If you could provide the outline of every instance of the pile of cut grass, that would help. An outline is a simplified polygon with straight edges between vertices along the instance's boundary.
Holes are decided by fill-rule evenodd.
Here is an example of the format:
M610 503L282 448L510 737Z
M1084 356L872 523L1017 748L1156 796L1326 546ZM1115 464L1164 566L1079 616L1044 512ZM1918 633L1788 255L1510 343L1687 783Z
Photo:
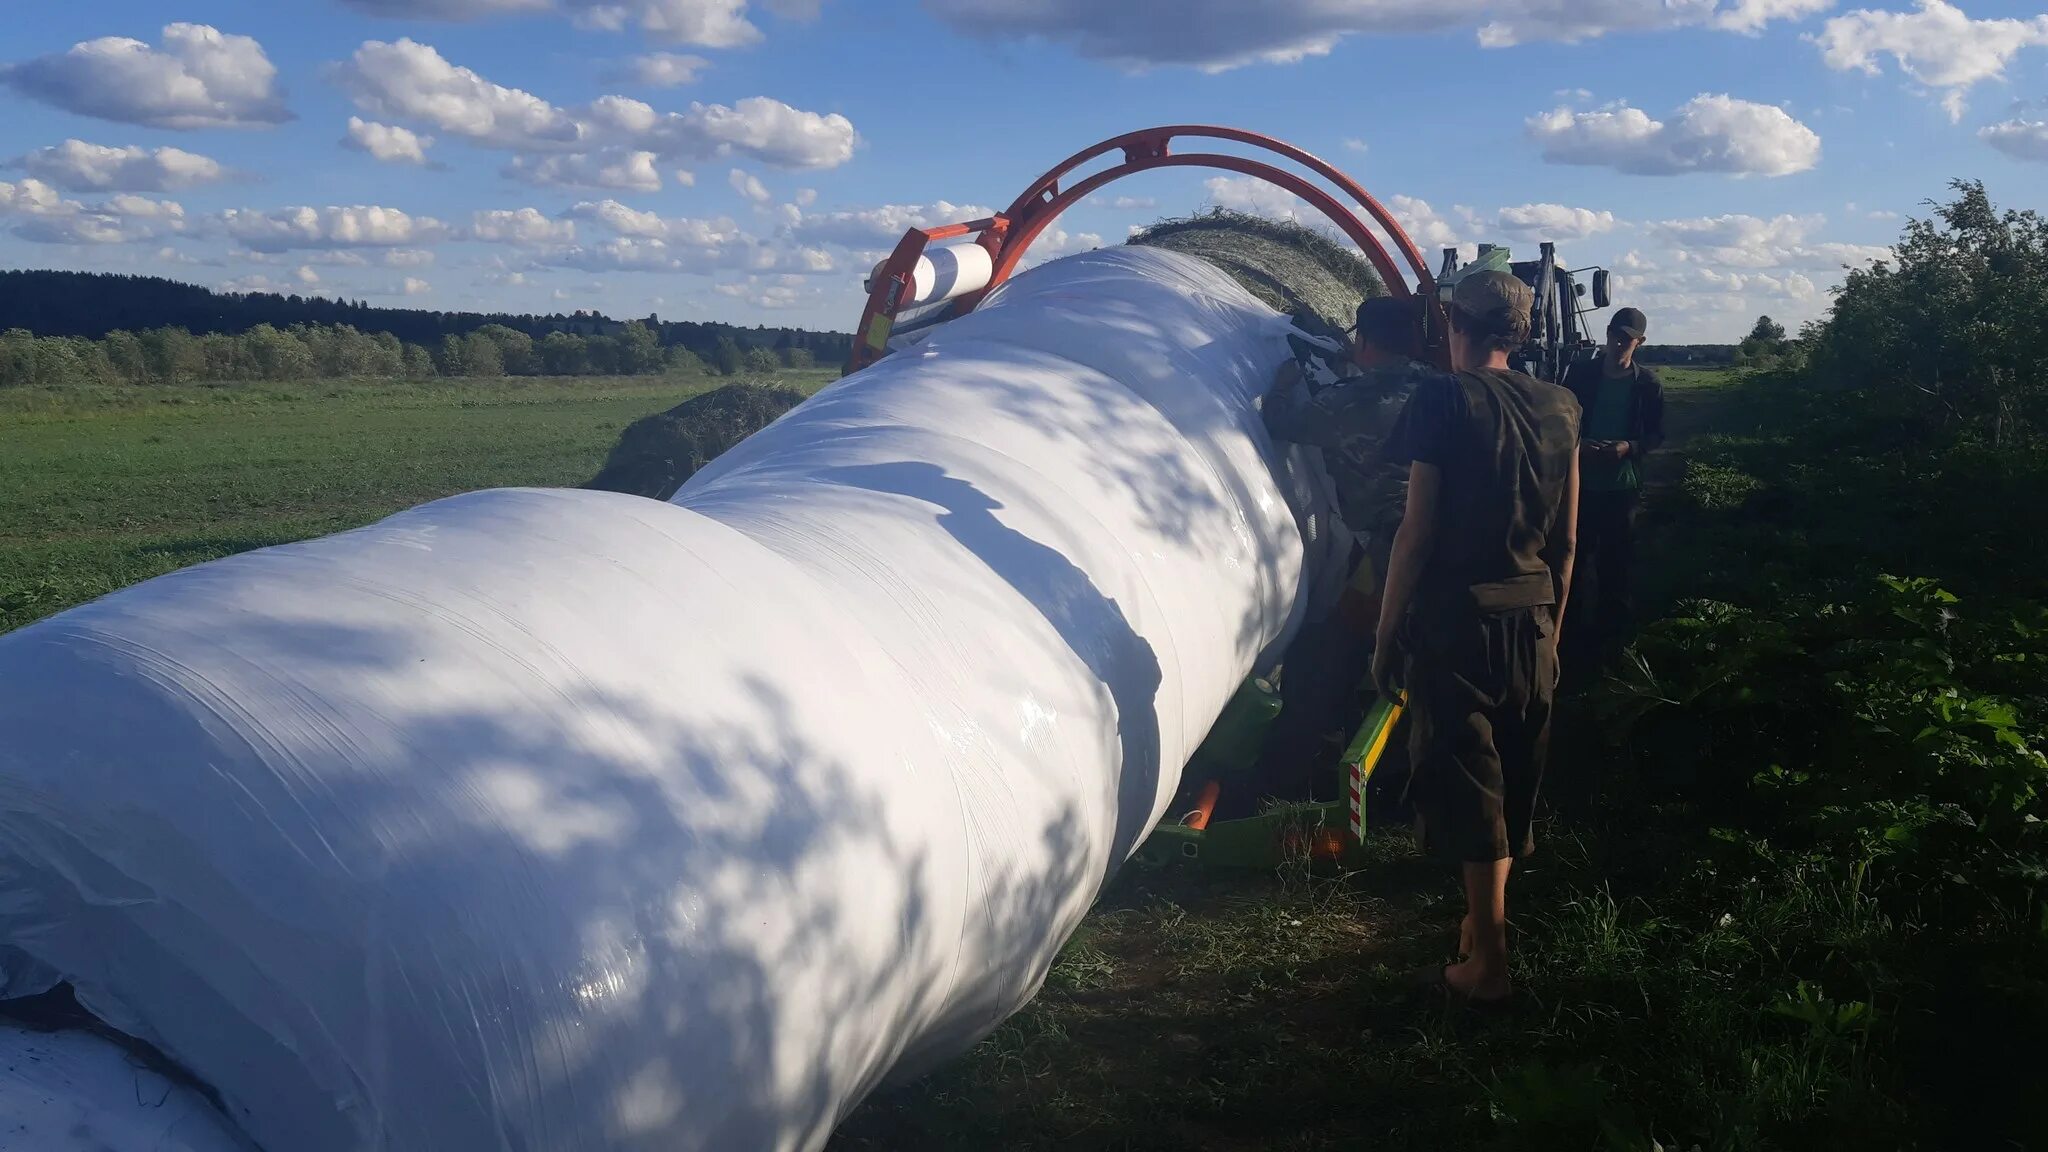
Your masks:
M1305 310L1340 330L1352 326L1358 304L1365 298L1387 295L1387 290L1373 267L1359 252L1327 234L1301 224L1222 209L1160 221L1132 236L1128 243L1166 249L1200 257L1222 269L1259 300L1278 311L1292 315Z
M808 398L805 392L783 385L736 383L693 397L668 410L635 421L625 429L600 472L584 487L666 500L699 469Z

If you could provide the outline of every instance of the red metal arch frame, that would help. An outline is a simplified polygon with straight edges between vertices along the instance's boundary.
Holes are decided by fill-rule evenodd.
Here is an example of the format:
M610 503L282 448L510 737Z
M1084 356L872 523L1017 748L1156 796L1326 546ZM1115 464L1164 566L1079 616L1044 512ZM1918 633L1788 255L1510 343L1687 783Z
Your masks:
M1220 153L1172 153L1170 144L1178 136L1222 140L1259 148L1303 166L1336 186L1386 232L1414 274L1417 292L1434 301L1434 280L1418 248L1381 204L1342 171L1304 150L1259 134L1219 126L1179 125L1140 130L1107 140L1068 158L1042 176L1002 214L983 220L908 231L873 279L847 370L855 371L883 356L897 314L910 293L917 261L930 243L975 233L977 242L990 251L994 267L989 286L948 304L945 316L959 316L975 308L988 291L1004 282L1015 270L1032 243L1069 207L1111 182L1141 172L1174 167L1203 167L1225 170L1265 180L1297 196L1331 220L1367 257L1392 295L1409 296L1409 282L1377 236L1352 211L1320 187L1295 174L1256 159ZM1080 166L1121 149L1123 161L1063 189L1060 182Z

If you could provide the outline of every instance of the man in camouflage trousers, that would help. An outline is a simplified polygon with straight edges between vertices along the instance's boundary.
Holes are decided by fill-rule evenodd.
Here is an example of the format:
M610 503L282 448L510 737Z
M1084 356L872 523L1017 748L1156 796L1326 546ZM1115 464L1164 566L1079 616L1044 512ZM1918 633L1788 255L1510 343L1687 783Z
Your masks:
M1445 373L1413 359L1419 328L1415 302L1383 297L1364 300L1358 308L1352 358L1359 372L1311 393L1295 360L1283 363L1276 386L1263 402L1261 415L1274 440L1320 448L1343 523L1361 543L1353 554L1355 569L1338 607L1323 620L1310 619L1285 656L1281 684L1282 710L1261 759L1260 777L1275 794L1334 799L1337 780L1335 761L1347 737L1347 708L1370 668L1373 624L1378 615L1378 590L1405 507L1407 467L1385 463L1384 444L1418 384Z

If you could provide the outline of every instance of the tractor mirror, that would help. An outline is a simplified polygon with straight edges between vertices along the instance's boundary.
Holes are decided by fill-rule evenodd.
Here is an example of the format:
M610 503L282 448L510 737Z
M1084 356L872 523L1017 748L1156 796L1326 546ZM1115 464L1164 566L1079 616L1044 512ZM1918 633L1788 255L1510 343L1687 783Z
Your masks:
M1582 297L1586 296L1588 291L1587 286L1583 284L1574 284L1573 289L1576 297Z
M1592 288L1593 302L1596 309L1606 309L1611 303L1611 273L1604 268L1593 272Z

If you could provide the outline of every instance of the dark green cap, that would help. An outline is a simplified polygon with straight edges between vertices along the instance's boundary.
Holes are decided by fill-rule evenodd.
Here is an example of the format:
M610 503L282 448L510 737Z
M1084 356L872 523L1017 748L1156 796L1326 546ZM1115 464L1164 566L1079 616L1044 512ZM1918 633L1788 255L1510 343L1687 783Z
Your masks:
M1647 324L1645 314L1638 309L1631 307L1618 310L1610 320L1609 332L1619 330L1632 338L1641 339L1645 337Z
M1518 316L1526 322L1533 304L1533 291L1528 285L1510 273L1489 269L1458 279L1453 292L1453 305L1459 310L1474 318L1486 320L1505 320Z

